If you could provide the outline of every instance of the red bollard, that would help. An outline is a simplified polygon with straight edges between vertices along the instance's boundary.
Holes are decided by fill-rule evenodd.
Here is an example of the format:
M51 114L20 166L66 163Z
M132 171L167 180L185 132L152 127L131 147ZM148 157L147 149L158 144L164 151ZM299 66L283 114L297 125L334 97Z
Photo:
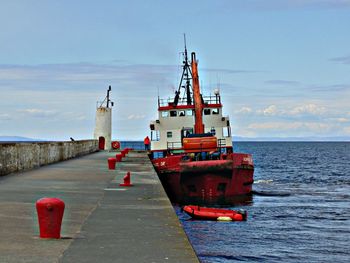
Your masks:
M110 170L114 170L115 168L117 159L115 158L108 158L108 167Z
M39 226L40 232L40 238L51 238L60 239L61 226L65 205L63 201L57 198L42 198L36 202L36 206L38 217Z
M120 186L124 186L126 187L133 186L133 184L131 184L131 177L130 172L126 172L128 173L124 176L123 181L124 179L124 183L120 184Z
M116 162L121 162L122 160L122 156L123 158L122 154L116 154Z

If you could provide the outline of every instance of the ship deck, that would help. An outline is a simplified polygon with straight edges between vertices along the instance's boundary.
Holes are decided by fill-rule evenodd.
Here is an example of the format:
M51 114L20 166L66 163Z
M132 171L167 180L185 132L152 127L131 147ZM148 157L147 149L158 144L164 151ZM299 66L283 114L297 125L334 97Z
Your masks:
M0 262L199 262L162 187L154 169L145 152L130 152L122 163L117 163L117 170L108 170L107 163L107 158L116 155L111 152L101 152L46 166L29 171L6 176L0 178ZM35 202L42 197L56 197L62 199L66 206L61 233L62 238L57 240L51 239L40 239L35 206ZM131 180L134 186L128 188L118 187L127 171L131 171Z

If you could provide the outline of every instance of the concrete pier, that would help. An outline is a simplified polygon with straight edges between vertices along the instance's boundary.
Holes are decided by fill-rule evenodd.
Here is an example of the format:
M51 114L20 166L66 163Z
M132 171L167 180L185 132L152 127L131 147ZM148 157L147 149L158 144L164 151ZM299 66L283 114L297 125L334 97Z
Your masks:
M130 152L122 163L117 163L117 170L108 170L107 163L107 158L116 155L110 152L99 152L75 159L46 166L33 170L0 178L0 262L199 262L187 238L152 166L145 152ZM61 234L63 238L58 240L40 239L35 206L35 201L43 197L56 197L62 199L66 205ZM131 174L131 181L135 186L127 188L119 186L128 170Z

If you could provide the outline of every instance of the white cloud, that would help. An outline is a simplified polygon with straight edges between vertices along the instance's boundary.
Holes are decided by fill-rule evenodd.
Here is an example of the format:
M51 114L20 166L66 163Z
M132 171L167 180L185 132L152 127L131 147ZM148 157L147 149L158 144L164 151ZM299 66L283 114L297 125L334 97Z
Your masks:
M306 115L314 115L316 116L325 114L327 111L325 107L316 105L317 104L309 103L307 104L293 107L289 107L281 108L281 106L277 107L276 105L269 105L268 107L261 109L256 110L256 114L260 115L269 116L282 116L302 117Z
M11 119L9 114L5 113L1 114L0 115L0 120L10 120Z
M259 114L262 114L266 116L273 116L278 114L278 110L276 106L275 105L271 105L266 108L261 110L257 110L258 115Z
M263 123L253 123L249 125L248 124L248 128L256 130L268 130L277 132L280 131L300 130L302 129L306 131L312 131L318 133L327 131L332 128L332 124L315 122L267 122Z
M307 114L318 115L323 115L321 114L325 113L326 109L325 107L321 107L314 104L305 104L307 105L298 106L294 108L289 111L289 114L294 115Z
M247 126L251 129L266 130L284 130L297 129L301 127L303 123L299 122L289 122L291 123L285 122L266 122L262 123L253 123Z
M248 114L253 112L253 110L249 107L245 107L245 106L239 109L240 110L235 111L235 113L242 114Z
M35 108L31 109L17 110L17 112L25 114L30 116L37 117L49 117L57 115L57 112L52 110L48 110L36 109Z
M142 114L132 114L128 116L127 119L130 120L136 120L145 119L146 115Z
M335 121L337 122L342 123L350 122L350 119L341 117L337 118L330 119Z

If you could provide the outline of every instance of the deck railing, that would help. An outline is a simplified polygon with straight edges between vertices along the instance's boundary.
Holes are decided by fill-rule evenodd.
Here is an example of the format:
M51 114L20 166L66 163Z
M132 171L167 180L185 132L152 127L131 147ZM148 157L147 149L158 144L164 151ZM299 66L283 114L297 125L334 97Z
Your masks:
M167 142L167 149L171 151L182 150L183 150L183 147L182 142ZM224 139L218 139L218 151L222 153L225 153L226 151L226 140Z
M203 96L204 105L205 104L221 104L221 100L220 95L210 95L208 96ZM158 99L158 106L161 107L165 107L171 105L173 105L174 101L174 98L169 98L167 99ZM177 105L188 105L187 100L187 98L179 98ZM191 105L193 105L193 100L192 103Z

